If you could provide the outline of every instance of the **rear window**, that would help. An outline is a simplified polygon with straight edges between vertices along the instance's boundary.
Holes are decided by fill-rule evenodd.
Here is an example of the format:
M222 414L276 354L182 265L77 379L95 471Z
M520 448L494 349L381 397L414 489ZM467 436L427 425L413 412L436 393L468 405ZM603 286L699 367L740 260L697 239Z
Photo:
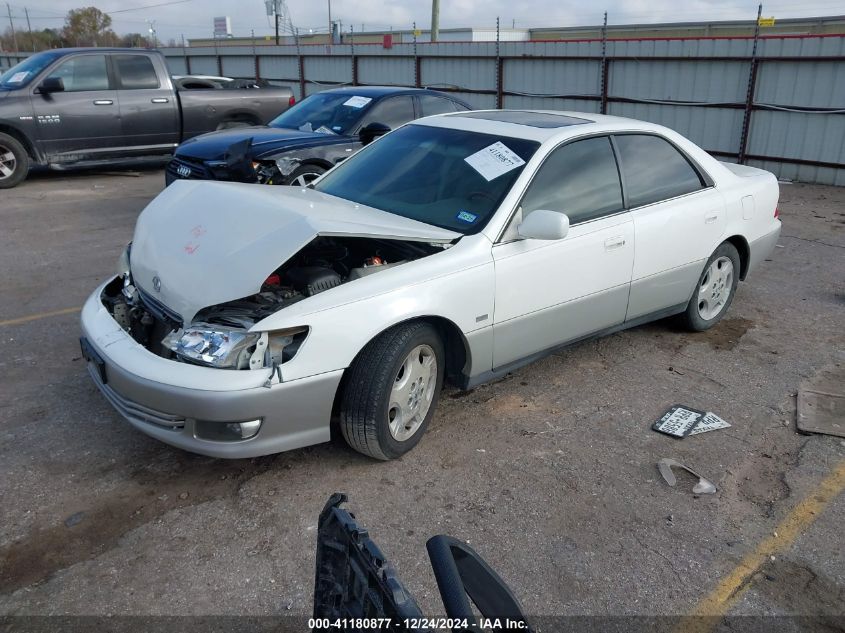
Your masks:
M636 207L657 202L696 191L704 187L704 183L696 170L685 157L668 141L658 136L635 134L615 135L615 140L620 153L620 162L624 177L629 207Z
M115 55L113 59L118 77L120 87L123 89L156 89L160 87L158 77L152 62L149 58L143 55Z

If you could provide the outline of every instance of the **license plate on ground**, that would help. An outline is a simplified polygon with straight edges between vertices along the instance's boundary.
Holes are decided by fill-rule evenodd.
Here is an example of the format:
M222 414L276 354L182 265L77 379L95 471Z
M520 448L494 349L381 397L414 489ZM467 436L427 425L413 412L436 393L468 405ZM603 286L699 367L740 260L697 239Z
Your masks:
M106 384L107 381L104 361L85 337L80 337L80 343L82 355L85 360L94 366L102 383Z

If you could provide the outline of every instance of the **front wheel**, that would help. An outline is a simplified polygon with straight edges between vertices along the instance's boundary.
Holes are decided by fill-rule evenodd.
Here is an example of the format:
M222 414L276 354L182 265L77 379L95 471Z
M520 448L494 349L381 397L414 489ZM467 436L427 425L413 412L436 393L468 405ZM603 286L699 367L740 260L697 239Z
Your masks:
M444 347L436 330L425 322L416 322L397 326L383 333L364 348L350 367L341 402L340 421L341 432L349 445L357 451L380 460L387 460L399 457L416 446L433 416L439 397L444 375Z
M317 165L306 164L299 167L291 173L288 179L288 185L295 186L305 187L315 180L327 170Z
M18 140L13 137L6 134L0 133L0 189L11 188L16 186L22 182L27 176L29 169L29 159L26 150Z
M693 331L704 331L716 325L727 311L733 299L738 283L741 263L737 249L731 244L726 242L720 245L707 261L692 297L683 316L684 324Z

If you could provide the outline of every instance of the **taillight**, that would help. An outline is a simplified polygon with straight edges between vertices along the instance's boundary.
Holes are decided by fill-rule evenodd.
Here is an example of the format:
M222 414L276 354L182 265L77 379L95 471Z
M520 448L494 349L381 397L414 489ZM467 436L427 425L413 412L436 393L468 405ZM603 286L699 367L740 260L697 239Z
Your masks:
M294 106L296 102L295 98L292 94L289 99L289 107L292 106Z
M779 219L780 215L779 208L776 206L774 213L774 217L775 219Z

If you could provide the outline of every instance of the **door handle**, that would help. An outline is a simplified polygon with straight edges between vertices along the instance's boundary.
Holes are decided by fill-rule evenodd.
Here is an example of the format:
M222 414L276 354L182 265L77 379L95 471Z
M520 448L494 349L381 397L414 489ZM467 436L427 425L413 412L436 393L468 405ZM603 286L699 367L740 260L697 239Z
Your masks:
M718 214L714 214L705 217L705 224L711 224L717 221L718 217Z
M94 100L93 103L98 106L109 105L113 105L113 100Z
M612 250L620 248L626 244L626 239L622 236L617 236L606 239L604 243L605 250Z
M158 104L168 103L170 101L166 98L152 98L150 102Z

